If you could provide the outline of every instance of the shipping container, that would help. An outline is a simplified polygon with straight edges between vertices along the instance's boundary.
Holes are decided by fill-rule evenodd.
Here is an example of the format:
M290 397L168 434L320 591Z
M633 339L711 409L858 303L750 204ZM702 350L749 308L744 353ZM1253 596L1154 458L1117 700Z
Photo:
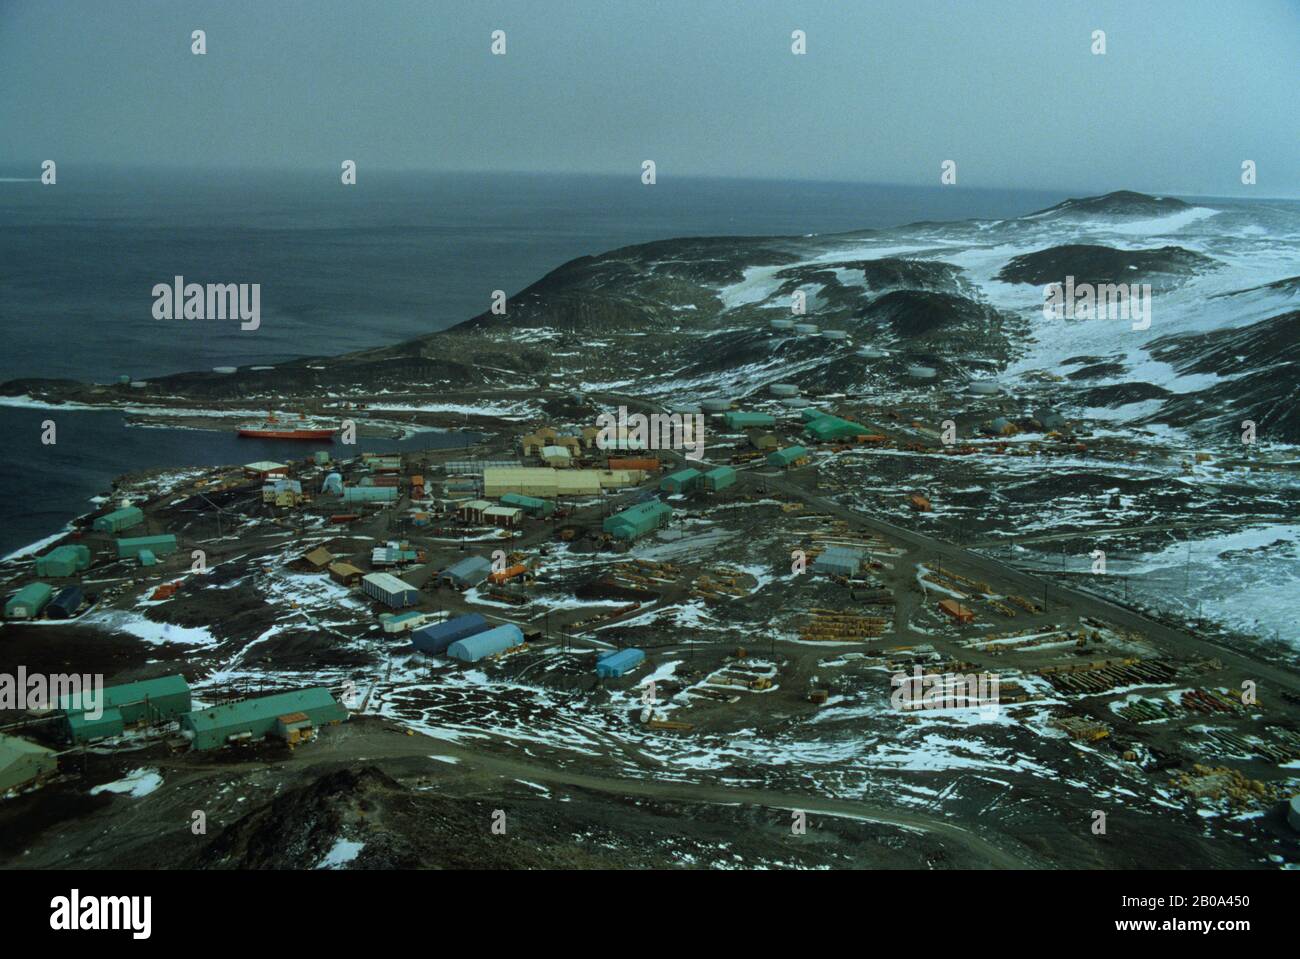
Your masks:
M975 617L973 611L952 599L942 599L938 604L940 609L945 613L960 623L967 624L973 622Z
M411 634L411 645L418 651L436 655L444 653L452 643L488 630L488 623L481 614L473 613L451 619L445 622L416 629Z

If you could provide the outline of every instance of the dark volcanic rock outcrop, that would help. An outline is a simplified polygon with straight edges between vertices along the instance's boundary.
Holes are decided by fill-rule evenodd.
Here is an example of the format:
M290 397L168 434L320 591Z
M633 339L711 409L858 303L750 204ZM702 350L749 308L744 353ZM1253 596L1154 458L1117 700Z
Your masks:
M1104 195L1082 198L1072 198L1029 215L1036 218L1050 218L1066 216L1087 216L1092 215L1130 217L1150 217L1179 212L1191 208L1184 201L1170 197L1160 197L1129 191L1115 191Z
M1217 262L1206 256L1175 246L1141 250L1121 250L1105 246L1086 244L1069 244L1049 248L1013 258L1000 271L996 278L1005 282L1044 285L1064 282L1067 276L1073 276L1076 283L1127 283L1140 281L1168 283L1216 267Z

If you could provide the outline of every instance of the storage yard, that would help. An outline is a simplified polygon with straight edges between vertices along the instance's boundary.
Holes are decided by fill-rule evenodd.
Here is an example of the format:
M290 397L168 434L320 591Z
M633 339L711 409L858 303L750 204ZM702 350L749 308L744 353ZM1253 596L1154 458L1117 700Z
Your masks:
M914 866L1188 865L1262 867L1295 861L1296 835L1284 816L1300 758L1300 701L1289 665L1196 629L1155 620L937 535L927 525L944 486L897 488L869 511L835 492L857 464L905 456L949 462L954 457L917 428L886 430L881 410L854 418L797 405L788 383L754 410L715 400L704 461L623 438L605 448L590 425L601 407L633 398L585 396L560 415L496 423L475 448L375 454L340 446L288 463L257 460L216 469L123 476L97 512L36 554L6 563L5 662L33 671L102 673L108 686L97 716L78 698L44 711L2 709L0 834L22 830L24 848L0 843L5 865L58 864L84 844L91 863L275 865L273 794L327 804L336 785L383 805L447 803L447 815L476 822L480 807L518 811L549 864L694 864ZM137 805L175 810L201 802L222 825L217 842L151 844L129 825L112 845L93 837ZM422 840L364 833L383 865L420 853ZM805 809L827 843L803 848L789 836L789 809ZM690 852L678 861L655 837L685 818ZM960 690L968 679L992 698L920 700L922 689ZM604 837L600 851L572 852L587 830ZM1090 832L1094 809L1109 811L1109 837Z

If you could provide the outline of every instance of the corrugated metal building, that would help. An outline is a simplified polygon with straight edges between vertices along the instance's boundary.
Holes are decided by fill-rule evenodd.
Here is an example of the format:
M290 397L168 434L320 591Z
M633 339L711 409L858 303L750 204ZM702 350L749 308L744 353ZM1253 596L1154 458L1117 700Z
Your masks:
M816 559L813 564L813 571L818 574L851 577L858 573L864 553L851 547L839 546L831 546L824 550Z
M328 570L330 577L341 585L350 586L359 582L364 574L363 570L347 562L336 562L329 565Z
M57 754L52 750L28 741L0 733L0 794L29 785L41 777L54 774L58 769Z
M868 435L870 430L859 424L832 415L823 415L805 424L804 431L819 440L824 441Z
M416 650L431 654L443 654L452 643L485 631L489 628L486 620L479 614L473 613L449 620L445 622L416 629L411 634L411 643Z
M547 467L521 467L508 469L490 468L484 471L483 496L498 498L511 493L532 497L552 499L558 496L571 497L597 497L601 490L633 486L641 482L643 475L640 471L608 470L558 469Z
M24 587L11 597L5 604L4 613L6 619L28 619L37 617L53 597L53 587L45 583L37 582Z
M571 464L573 455L568 447L551 445L542 447L539 454L540 458L551 467L568 468Z
M554 504L544 499L513 493L508 493L500 498L501 505L517 508L532 516L540 518L550 516L554 511Z
M726 488L735 484L737 476L736 471L730 467L722 466L704 473L702 480L704 489L715 492Z
M459 640L447 646L446 653L448 657L464 662L476 662L485 658L496 655L523 644L523 634L519 627L513 624L505 624Z
M630 647L621 650L604 654L597 658L596 673L598 677L605 678L620 677L633 669L645 660L645 654L643 650L634 647Z
M776 422L775 417L769 414L750 412L728 412L723 415L724 422L728 428L737 430L756 427L769 427L774 426Z
M661 481L659 487L662 492L673 494L690 492L698 487L702 480L702 474L694 468L689 468L666 475Z
M116 540L118 558L137 558L142 551L147 551L156 556L166 555L175 552L178 548L177 540L175 534L162 534L162 535L127 538L120 538Z
M260 461L247 464L242 468L246 475L252 478L263 478L274 475L280 475L287 476L289 471L289 465L272 461Z
M517 526L522 515L522 509L506 506L492 506L483 511L483 521L489 524L507 528Z
M651 500L634 506L608 517L603 521L602 530L618 539L631 542L665 525L672 516L672 508L659 500Z
M774 451L767 456L767 464L785 468L797 465L808 459L809 453L804 447L797 445Z
M90 552L87 546L80 544L64 544L35 560L35 574L44 577L69 577L90 567Z
M128 506L98 517L93 521L92 528L97 531L116 533L140 525L144 520L144 515L142 510L134 506Z
M398 495L398 489L394 487L366 486L343 487L342 495L344 504L391 503L396 502Z
M462 559L439 574L438 578L440 582L446 582L458 589L466 589L477 585L486 579L492 568L491 563L488 559L477 556L472 556Z
M400 634L420 627L431 614L412 610L401 613L380 613L379 618L383 631L389 634Z
M505 469L522 467L521 461L517 460L486 460L456 461L450 461L445 466L446 474L451 475L471 475L482 476L485 470L489 468L496 468Z
M126 727L140 723L156 723L181 716L192 708L191 690L183 676L176 674L149 680L105 687L98 698L91 691L60 698L58 706L64 715L65 731L74 744L121 734ZM88 710L101 713L98 717L88 715Z
M293 721L282 724L284 728L294 727L300 737L302 730L302 721L296 714L303 714L314 728L347 720L348 712L325 687L316 687L224 704L200 711L187 713L181 719L181 726L191 739L193 748L201 750L220 748L233 742L260 740L277 731L277 721L283 718Z
M404 581L388 573L379 572L366 575L361 578L361 585L366 594L392 608L402 608L416 604L419 599L419 593L417 589Z

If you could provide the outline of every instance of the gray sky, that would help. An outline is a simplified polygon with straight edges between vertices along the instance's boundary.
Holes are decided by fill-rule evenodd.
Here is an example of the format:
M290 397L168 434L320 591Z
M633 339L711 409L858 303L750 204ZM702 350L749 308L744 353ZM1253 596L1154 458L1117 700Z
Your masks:
M554 0L220 0L0 0L0 165L38 170L41 159L132 165L333 168L351 158L362 168L600 172L639 176L641 160L654 159L660 174L787 178L937 184L942 160L958 161L958 186L1101 190L1123 188L1186 194L1300 196L1300 2L1296 0L1156 0L1078 3L1067 0ZM507 55L490 55L490 32L506 30ZM1258 164L1258 186L1240 185L1241 162ZM192 56L190 33L206 30L208 54ZM791 31L807 31L807 55L791 54ZM1106 55L1090 53L1094 29L1106 30Z

